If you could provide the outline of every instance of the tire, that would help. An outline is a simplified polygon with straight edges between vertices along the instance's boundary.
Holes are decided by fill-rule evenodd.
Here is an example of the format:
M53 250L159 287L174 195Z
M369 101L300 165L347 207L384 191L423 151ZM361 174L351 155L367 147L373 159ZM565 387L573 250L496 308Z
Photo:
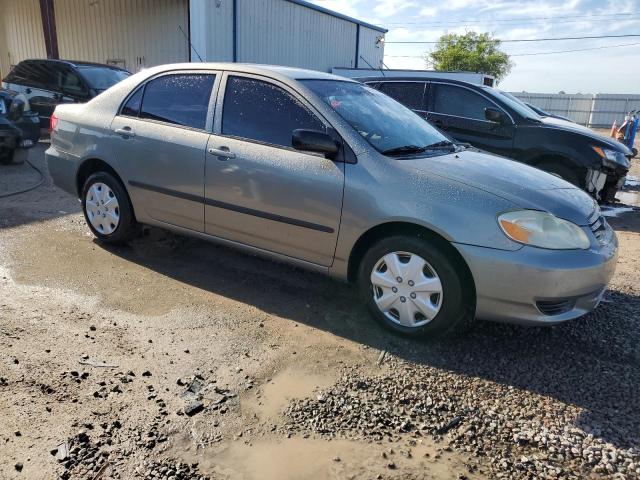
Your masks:
M475 290L459 260L449 253L448 246L441 241L415 236L398 235L383 239L371 246L362 259L358 274L358 289L374 318L385 327L401 335L412 337L436 337L452 333L460 333L469 327L474 318L475 306ZM408 277L381 287L380 282L384 283L392 278L394 268ZM386 312L380 309L379 304L385 303L388 294L397 296ZM394 267L387 265L387 259L393 259L394 255L401 262ZM375 273L379 285L374 286L371 279ZM415 266L419 267L414 275L409 271ZM401 318L399 310L410 313ZM413 318L413 326L406 321L407 317ZM436 292L439 279L440 293ZM419 269L422 260L425 264ZM430 293L429 289L433 289L435 293ZM391 291L395 287L397 292Z
M549 173L553 174L574 185L580 188L584 188L581 183L578 172L565 165L552 163L542 163L537 167Z
M0 152L0 164L5 165L9 165L13 163L14 158L15 150L7 150Z
M82 192L82 207L86 222L94 235L101 241L106 243L115 244L126 242L136 237L139 232L139 226L136 222L132 206L127 193L122 183L111 174L106 172L97 172L89 176L84 184Z

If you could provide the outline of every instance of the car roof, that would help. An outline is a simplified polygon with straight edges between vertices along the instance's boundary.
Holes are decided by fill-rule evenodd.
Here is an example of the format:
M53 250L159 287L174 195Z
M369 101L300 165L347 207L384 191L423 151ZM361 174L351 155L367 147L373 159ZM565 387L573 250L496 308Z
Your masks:
M181 63L161 65L143 70L148 73L154 74L172 70L189 69L219 70L230 71L260 75L277 78L277 77L296 80L314 79L321 80L333 80L357 83L356 81L328 73L318 71L286 66L243 63L219 62L194 62L190 63Z
M362 83L369 82L385 82L404 81L419 82L424 81L450 83L465 86L469 86L477 88L481 88L482 86L473 83L460 80L441 77L427 77L405 76L401 76L385 77L377 76L375 77L361 77L354 79Z
M38 62L59 63L77 67L78 66L91 66L108 68L116 70L127 71L127 70L117 66L113 65L104 64L95 62L58 59L27 59L22 62Z

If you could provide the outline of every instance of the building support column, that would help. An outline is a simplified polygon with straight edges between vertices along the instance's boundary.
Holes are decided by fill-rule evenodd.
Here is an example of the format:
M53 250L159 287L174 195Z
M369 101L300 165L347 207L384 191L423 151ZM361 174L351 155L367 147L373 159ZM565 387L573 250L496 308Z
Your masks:
M56 25L54 7L54 0L39 0L40 8L47 58L52 59L58 59L59 57Z

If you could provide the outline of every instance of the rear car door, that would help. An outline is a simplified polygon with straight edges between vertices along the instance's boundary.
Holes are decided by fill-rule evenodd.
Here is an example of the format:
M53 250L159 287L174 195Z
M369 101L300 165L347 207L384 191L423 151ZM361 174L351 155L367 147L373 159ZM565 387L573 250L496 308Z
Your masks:
M457 140L461 142L469 143L478 148L502 155L511 156L515 134L515 125L510 115L487 97L467 87L451 84L433 82L429 91L428 111L427 119ZM487 108L495 109L501 111L505 118L505 123L501 124L487 120L484 113Z
M321 154L298 151L291 147L293 129L307 129L327 131L329 126L309 104L288 86L263 77L245 74L227 73L217 102L214 132L209 143L206 164L205 187L205 229L206 233L328 267L333 261L341 214L344 179L344 163L326 158Z
M211 71L182 71L163 74L150 79L130 95L111 125L112 135L117 138L113 152L128 183L127 187L138 215L142 215L156 221L200 232L204 231L204 206L203 202L205 154L213 117L209 114L212 95L219 74Z

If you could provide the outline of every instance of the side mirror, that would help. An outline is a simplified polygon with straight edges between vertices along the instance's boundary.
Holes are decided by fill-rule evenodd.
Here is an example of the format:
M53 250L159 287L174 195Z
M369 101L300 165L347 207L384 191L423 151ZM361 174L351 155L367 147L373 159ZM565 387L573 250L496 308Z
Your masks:
M18 98L14 98L12 101L9 109L8 118L13 121L17 120L21 118L25 110L25 102Z
M495 123L504 124L505 120L506 119L504 114L499 110L491 108L485 108L485 116L486 120L490 121Z
M326 133L321 131L301 129L297 129L293 131L292 140L292 146L297 150L322 153L330 156L338 153L339 147L336 141L331 136Z

